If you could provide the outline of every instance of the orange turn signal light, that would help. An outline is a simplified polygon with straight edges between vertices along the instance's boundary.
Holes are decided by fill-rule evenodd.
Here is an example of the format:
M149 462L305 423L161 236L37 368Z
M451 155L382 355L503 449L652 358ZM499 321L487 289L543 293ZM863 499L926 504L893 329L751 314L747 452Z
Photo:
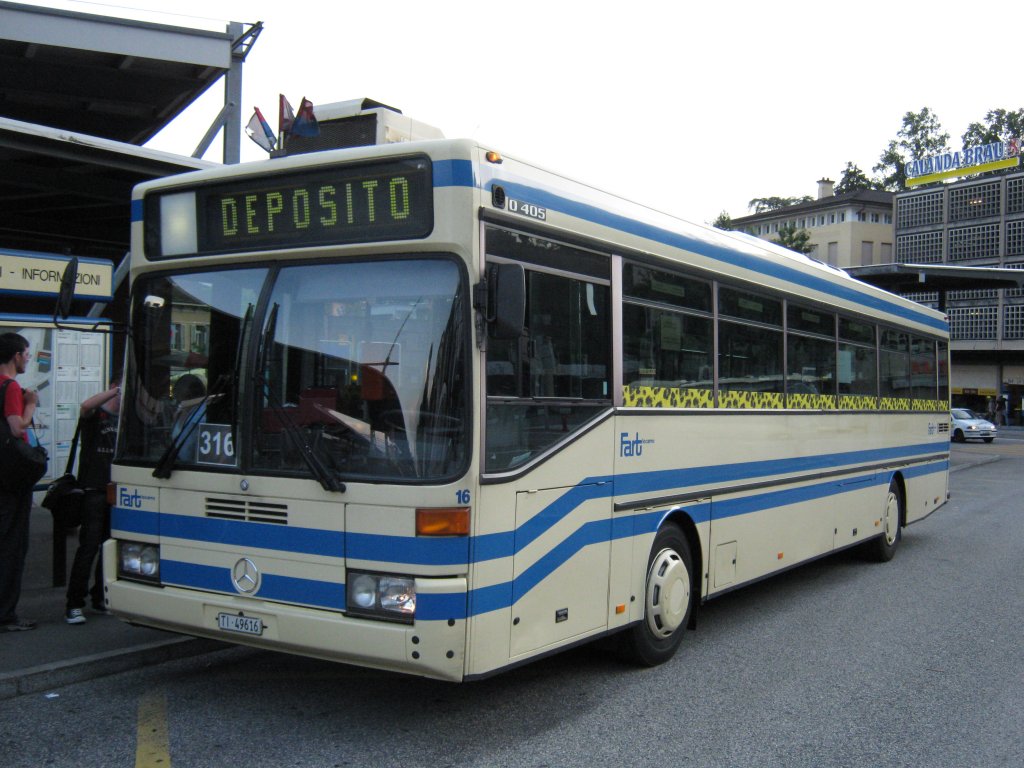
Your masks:
M487 162L494 164L498 164L502 163L503 159L500 153L493 151L487 151L485 155Z
M466 507L454 507L450 508L416 508L416 536L469 536L469 527L470 509Z

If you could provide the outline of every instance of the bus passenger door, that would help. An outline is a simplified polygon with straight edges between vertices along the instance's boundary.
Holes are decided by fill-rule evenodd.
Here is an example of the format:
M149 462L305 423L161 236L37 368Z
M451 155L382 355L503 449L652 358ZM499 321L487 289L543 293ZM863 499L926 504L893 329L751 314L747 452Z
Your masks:
M517 492L512 618L510 654L513 659L604 628L607 622L608 579L611 544L611 481L600 481L584 485Z

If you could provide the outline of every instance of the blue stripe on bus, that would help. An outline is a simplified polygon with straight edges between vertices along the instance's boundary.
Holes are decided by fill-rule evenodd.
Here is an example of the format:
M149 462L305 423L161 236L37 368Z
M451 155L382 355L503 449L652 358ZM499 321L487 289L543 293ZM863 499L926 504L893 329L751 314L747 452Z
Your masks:
M510 607L585 547L603 541L601 537L595 535L598 530L608 530L606 520L600 525L588 522L512 581L471 590L469 604L473 616ZM833 481L796 489L769 492L739 499L715 502L713 508L708 504L686 505L686 510L699 524L712 518L719 519L768 510L780 506L818 500L862 489L864 483L887 486L890 481L891 472L857 478L856 488L847 480L841 483ZM612 539L654 533L671 511L666 509L632 516L611 527ZM914 468L912 472L903 472L909 476L920 476L948 470L948 462L944 461L935 464Z
M342 557L345 550L345 535L339 532L274 524L214 519L210 518L131 510L115 506L112 510L112 528L123 531L190 540L270 549L294 553Z
M569 489L561 496L536 515L515 530L515 552L521 551L584 503L591 500L617 495L611 478L600 478L593 481L588 479Z
M471 590L468 600L468 615L476 615L510 607L587 546L655 532L675 507L665 508L583 523L545 553L513 581ZM889 485L893 471L830 480L797 488L767 491L738 498L681 505L696 523L761 512L779 507L824 499L863 489L864 485ZM269 599L341 609L344 603L344 585L266 574L258 595ZM356 551L364 556L379 552L381 561L396 562L390 552L405 551L409 545L420 552L413 558L403 557L400 562L412 564L423 558L430 564L463 564L466 560L444 560L442 547L431 551L429 544L444 541L360 534ZM229 593L234 592L229 570L170 561L161 561L163 577L169 583ZM209 533L211 529L183 524L180 516L114 509L113 528L142 533L201 531ZM524 537L533 541L585 500L612 495L612 483L592 484L570 490L535 517L545 517L549 525L544 529L529 529ZM462 558L468 545L472 563L511 556L523 548L514 546L517 531L458 540L458 558ZM465 618L462 593L423 595L427 613L417 613L422 618ZM233 536L230 543L244 543L245 537L260 548L281 549L281 538L264 538L282 529L278 525L234 523L226 528L247 527L254 529L252 537ZM948 459L900 470L907 479L949 470ZM343 541L341 534L303 529L299 541L310 533ZM776 462L756 462L749 465L772 465Z
M443 620L454 619L459 620L467 618L467 595L464 591L457 593L421 593L416 596L416 620Z
M778 278L787 282L860 304L873 309L922 324L939 331L948 332L948 322L890 302L883 297L801 272L781 262L731 249L621 215L538 188L507 179L495 178L485 185L480 184L476 176L474 163L468 160L437 160L433 164L433 184L435 188L458 187L480 188L485 192L499 182L510 196L596 224L701 255L714 260ZM131 200L131 222L143 221L142 200Z
M432 162L433 170L433 186L441 188L454 186L475 188L477 185L475 175L475 166L470 160L441 160ZM142 200L132 199L130 206L131 223L142 222L144 217L144 208Z
M461 593L432 593L419 595L417 603L417 618L421 620L461 619L510 607L586 547L609 540L654 533L671 510L659 510L607 521L587 522L558 544L512 581L471 590L468 596ZM865 484L888 485L891 473L879 473L838 482L832 481L801 488L770 492L715 503L713 517L717 519L753 513L786 505L818 500L849 492ZM345 588L343 584L324 582L265 574L257 596L265 599L319 606L339 610L344 610ZM161 561L161 567L165 582L229 593L233 592L229 570L172 561ZM711 519L711 504L687 505L687 512L699 523ZM912 468L904 472L908 476L921 476L948 469L948 462Z
M610 541L611 528L610 521L606 519L598 521L589 521L583 524L530 565L514 582L512 592L512 602L516 602L562 565L583 549L591 545Z
M468 597L469 614L475 616L510 607L513 603L513 586L509 581L493 585L470 590Z
M111 510L111 527L115 530L151 536L159 536L161 514L156 512L149 512L114 506Z
M658 529L671 510L665 509L615 519L585 523L512 581L471 590L468 595L461 593L428 593L417 597L417 618L421 620L461 619L510 607L586 547L610 540L652 533ZM878 473L839 482L831 481L796 489L772 491L743 498L715 502L713 518L719 519L762 511L781 506L817 500L849 492L865 484L888 485L891 473ZM264 574L257 595L264 599L342 610L345 606L345 584ZM162 559L161 568L164 583L234 594L229 569ZM698 522L705 522L712 517L710 504L687 505L687 512ZM907 476L921 476L948 469L948 461L905 470Z
M433 172L433 187L442 187L460 186L465 187L477 187L474 164L467 160L442 160L432 162Z
M234 592L231 570L226 568L191 563L166 559L161 559L160 566L162 584L172 584L219 592Z
M472 562L481 562L509 557L515 552L515 530L491 534L484 534L473 537L471 542Z
M264 523L222 520L191 516L151 512L114 507L112 511L112 528L121 531L188 540L258 548L297 554L307 554L381 561L393 561L394 552L402 552L402 563L418 565L464 565L469 563L469 537L447 538L417 538L341 532Z
M141 511L115 507L112 511L112 527L120 531L301 554L308 554L415 565L456 566L512 557L552 529L584 503L595 499L670 491L684 493L691 488L727 482L749 482L786 474L827 469L875 460L905 460L935 452L935 445L926 443L904 447L693 468L622 474L615 478L588 478L565 492L537 514L513 531L462 538L429 538L341 532ZM934 463L926 466L902 468L908 478L937 471ZM747 498L716 502L716 515L723 504L748 504L764 495L753 495ZM395 552L402 552L401 560L395 560ZM826 485L842 486L834 480ZM801 493L807 489L796 489L791 493Z
M835 469L862 463L914 459L936 453L940 450L933 442L914 445L781 459L777 459L722 465L713 465L684 469L678 469L619 474L615 478L615 494L618 498L639 494L678 489L682 490L730 482L747 482L777 476ZM602 478L589 478L583 482L602 480Z
M470 537L411 537L358 533L348 533L346 537L345 558L385 562L395 562L397 553L401 553L400 563L414 565L464 565L469 563Z
M513 554L518 552L570 514L582 501L611 495L621 498L638 494L672 491L683 493L692 488L701 488L721 483L751 482L774 476L834 469L840 466L876 461L909 459L935 453L935 444L925 443L895 448L857 451L825 455L708 466L685 469L664 470L621 474L614 478L614 483L606 482L612 478L587 478L564 494L522 526L516 532ZM714 495L717 491L710 489L708 495ZM841 482L849 483L848 477Z
M342 532L287 526L277 524L224 520L177 515L163 515L160 526L160 536L230 544L245 547L259 547L305 554L342 557L345 549L345 538Z
M475 166L470 160L439 160L433 163L433 184L435 188L458 187L480 188L485 192L499 182L510 196L596 224L701 255L714 260L771 276L802 287L863 305L944 332L948 332L948 322L893 303L880 296L804 273L781 262L731 249L621 215L541 189L507 179L495 178L485 185L479 183L475 173ZM131 200L131 222L141 222L143 218L142 200Z
M344 583L328 582L264 573L260 579L260 583L256 598L309 605L343 611L345 605L345 587ZM231 569L164 559L160 563L162 584L235 594L239 594L233 587Z
M755 255L728 248L687 235L658 227L538 188L504 178L495 178L484 187L487 192L495 183L503 186L508 196L593 223L676 248L692 252L716 261L771 276L802 287L849 301L905 319L917 322L939 331L948 332L948 323L943 320L888 301L882 296L832 282L824 278L802 272L785 264L783 260L773 260L763 255Z
M260 585L254 597L266 600L307 605L338 611L346 609L346 587L344 583L328 582L265 573L261 575ZM171 560L162 560L160 565L163 584L231 594L237 594L232 582L230 569ZM427 593L417 596L417 619L428 620L466 619L467 614L467 594L461 593Z
M873 485L884 484L888 485L889 479L879 480L873 473L855 479L852 484L849 479L844 479L842 484L834 480L820 484L795 488L771 491L746 497L713 501L711 519L721 519L754 513L770 509L822 499L861 489L849 487L854 484L859 486L868 483Z
M346 588L344 583L321 581L266 573L261 576L260 584L257 594L258 598L284 602L314 605L343 611L346 603Z

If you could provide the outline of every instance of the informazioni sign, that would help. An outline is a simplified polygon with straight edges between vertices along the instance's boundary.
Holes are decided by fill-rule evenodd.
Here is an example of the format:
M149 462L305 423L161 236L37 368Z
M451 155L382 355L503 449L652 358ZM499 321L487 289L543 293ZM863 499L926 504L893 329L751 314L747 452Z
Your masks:
M1020 165L1020 139L1012 139L1006 142L996 142L975 147L969 147L957 152L949 152L914 160L906 164L905 171L907 177L906 186L910 187L973 173L980 173L1014 167Z
M59 293L62 275L71 257L24 251L0 250L0 293L10 293L34 295L55 295ZM113 262L98 259L79 258L75 295L76 299L108 301L112 298Z

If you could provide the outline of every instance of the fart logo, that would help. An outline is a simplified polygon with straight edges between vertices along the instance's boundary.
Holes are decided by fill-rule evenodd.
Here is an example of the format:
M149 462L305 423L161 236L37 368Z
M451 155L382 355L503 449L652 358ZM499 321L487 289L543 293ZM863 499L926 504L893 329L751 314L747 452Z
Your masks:
M134 488L118 486L118 506L125 509L142 510L150 506L156 502L156 496L147 493L143 493L139 488Z
M620 434L619 456L625 458L634 457L638 457L642 455L644 445L654 444L654 439L642 439L638 433L634 433L632 437L625 431Z

